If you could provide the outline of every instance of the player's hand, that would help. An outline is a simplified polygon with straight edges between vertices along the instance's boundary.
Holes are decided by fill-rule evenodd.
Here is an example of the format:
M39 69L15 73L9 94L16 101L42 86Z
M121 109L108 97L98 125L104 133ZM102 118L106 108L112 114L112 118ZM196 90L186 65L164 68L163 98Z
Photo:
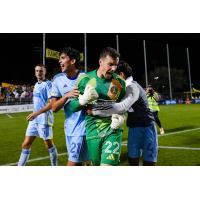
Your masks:
M111 124L111 128L113 129L117 129L122 127L125 121L125 115L113 114L112 115L111 121L112 120Z
M34 113L29 114L26 118L27 121L31 121L35 119L38 115L36 112L32 112Z
M85 105L89 103L90 103L98 98L98 95L94 87L88 84L85 89L84 92L84 94L83 95L79 95L79 101L80 105L84 106Z
M78 97L80 92L79 91L77 87L74 87L71 91L66 94L67 97L69 98L73 97L71 98Z

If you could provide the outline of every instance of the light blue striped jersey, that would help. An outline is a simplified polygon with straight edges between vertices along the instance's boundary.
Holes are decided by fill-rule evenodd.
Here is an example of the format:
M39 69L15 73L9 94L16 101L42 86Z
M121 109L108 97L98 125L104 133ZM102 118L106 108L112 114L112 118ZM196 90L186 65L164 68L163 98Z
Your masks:
M81 110L77 112L71 112L69 108L69 104L70 100L69 100L65 103L64 108L65 116L66 118L64 126L65 126L65 132L66 136L84 136L85 134L85 111L83 110ZM60 73L56 75L55 75L53 79L51 95L51 98L59 98L64 96L73 89L77 81L79 76L85 74L83 73L79 73L79 75L73 78L68 78L66 75L66 73Z
M52 87L52 82L48 80L46 80L42 82L41 83L37 82L34 87L33 94L33 110L34 112L38 111L42 108L47 105L48 101L48 100L51 96L50 95ZM54 118L53 119L53 114L52 110L50 110L37 116L32 122L32 123L36 123L46 125L53 126Z

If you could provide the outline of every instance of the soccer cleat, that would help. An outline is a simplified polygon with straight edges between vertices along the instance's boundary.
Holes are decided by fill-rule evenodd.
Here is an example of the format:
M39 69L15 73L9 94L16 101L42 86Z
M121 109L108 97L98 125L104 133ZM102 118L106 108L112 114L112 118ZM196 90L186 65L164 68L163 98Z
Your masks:
M165 133L163 128L160 128L160 134L163 135Z

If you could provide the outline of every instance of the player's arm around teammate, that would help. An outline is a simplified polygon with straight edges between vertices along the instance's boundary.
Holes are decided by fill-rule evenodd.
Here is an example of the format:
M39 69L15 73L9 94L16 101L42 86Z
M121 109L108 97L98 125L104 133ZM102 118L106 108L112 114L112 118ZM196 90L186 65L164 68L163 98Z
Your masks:
M79 92L78 88L74 87L76 88L73 89L64 96L60 98L53 98L51 99L52 103L51 105L52 107L53 112L56 112L60 110L70 98L74 98L78 96L79 96Z
M77 50L70 47L66 47L61 50L59 61L60 66L62 72L54 76L53 80L51 98L53 102L52 108L54 112L58 111L63 107L65 115L64 130L67 150L68 156L67 166L80 166L83 162L88 161L88 157L87 146L85 140L85 112L81 109L75 113L70 111L70 103L72 99L76 99L76 95L77 96L82 92L81 88L76 89L77 82L79 82L79 77L86 76L84 73L79 71L80 61L80 54Z

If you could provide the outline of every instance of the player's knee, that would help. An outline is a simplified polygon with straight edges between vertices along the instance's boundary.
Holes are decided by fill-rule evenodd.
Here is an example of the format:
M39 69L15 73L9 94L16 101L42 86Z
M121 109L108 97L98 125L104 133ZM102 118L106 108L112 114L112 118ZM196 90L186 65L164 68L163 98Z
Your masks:
M22 148L25 149L29 149L31 147L31 143L29 142L23 142L22 144Z
M44 140L45 147L48 148L48 149L53 147L54 145L52 140L46 140L45 142Z

